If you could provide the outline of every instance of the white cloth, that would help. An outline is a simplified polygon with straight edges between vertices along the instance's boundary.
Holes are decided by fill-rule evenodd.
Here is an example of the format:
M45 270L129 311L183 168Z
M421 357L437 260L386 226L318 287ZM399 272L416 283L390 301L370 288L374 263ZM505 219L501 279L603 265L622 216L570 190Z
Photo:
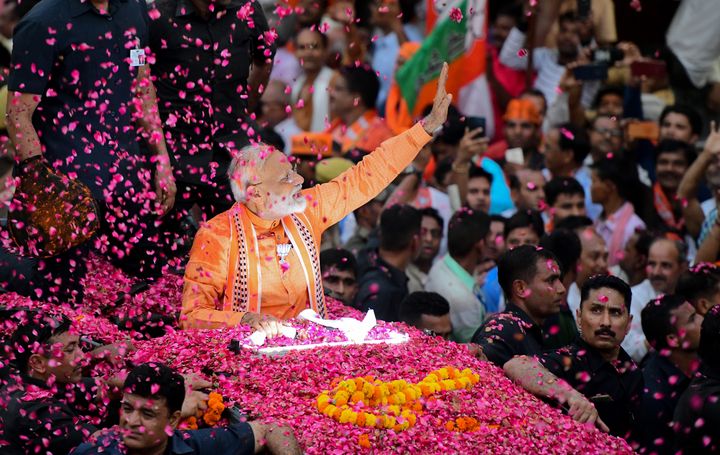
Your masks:
M483 322L485 314L484 306L476 296L448 266L444 258L435 262L428 275L428 279L425 286L426 291L439 293L448 301L450 308L450 316L453 327L453 336L457 342L468 342Z
M292 136L298 134L302 133L302 131L297 125L291 116L280 122L272 129L281 136L284 142L284 148L283 152L287 155L291 155L292 141Z
M630 331L622 343L623 348L636 362L640 362L647 353L646 339L642 327L641 313L643 309L648 302L656 298L658 294L652 286L650 281L647 279L637 285L632 287L632 299L630 313L633 317Z
M573 317L577 321L577 317L576 313L580 306L581 300L581 295L580 290L577 284L574 281L570 286L567 292L567 303Z
M322 132L326 130L329 125L329 95L328 88L334 71L327 67L323 67L318 74L312 85L313 89L312 98L312 106L313 112L310 129L311 132ZM299 76L292 89L292 98L293 104L297 103L302 89L306 81L306 76L304 73Z
M279 80L283 82L287 85L292 85L301 72L301 68L297 59L292 52L288 51L285 47L280 47L276 52L271 73L270 80Z
M683 65L692 83L698 88L704 87L708 82L713 72L713 66L720 55L720 34L717 30L717 25L720 21L720 7L716 1L700 0L683 0L678 8L667 32L666 39L669 47Z

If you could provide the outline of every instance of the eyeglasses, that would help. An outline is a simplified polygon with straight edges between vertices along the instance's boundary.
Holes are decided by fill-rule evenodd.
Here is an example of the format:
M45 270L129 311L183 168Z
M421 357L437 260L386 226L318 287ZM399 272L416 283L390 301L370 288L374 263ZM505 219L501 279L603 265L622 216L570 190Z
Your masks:
M623 133L622 130L618 129L602 128L595 128L592 130L599 134L604 135L609 135L613 137L622 137Z
M328 276L322 277L324 281L331 285L336 285L341 282L346 287L350 287L356 285L356 279L348 277L343 278L338 276L333 275Z

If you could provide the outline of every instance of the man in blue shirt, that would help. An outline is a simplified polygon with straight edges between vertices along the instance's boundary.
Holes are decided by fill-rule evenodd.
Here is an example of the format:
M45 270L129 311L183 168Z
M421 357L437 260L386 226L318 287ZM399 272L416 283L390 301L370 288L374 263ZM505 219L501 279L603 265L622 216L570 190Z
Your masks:
M301 449L290 428L276 425L265 425L254 422L243 422L226 427L187 431L174 430L180 421L185 392L184 378L162 363L145 363L130 372L123 387L124 393L121 407L119 428L102 433L94 442L81 445L72 453L76 455L101 454L192 454L205 455L257 453L264 449L274 454L302 454ZM174 429L169 435L167 429Z

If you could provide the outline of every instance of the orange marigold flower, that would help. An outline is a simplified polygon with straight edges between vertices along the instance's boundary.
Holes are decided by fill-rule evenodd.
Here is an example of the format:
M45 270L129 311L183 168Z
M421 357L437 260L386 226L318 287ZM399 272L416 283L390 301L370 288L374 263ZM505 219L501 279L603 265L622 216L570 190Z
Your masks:
M361 434L358 439L358 443L360 447L368 449L371 448L371 443L368 434Z

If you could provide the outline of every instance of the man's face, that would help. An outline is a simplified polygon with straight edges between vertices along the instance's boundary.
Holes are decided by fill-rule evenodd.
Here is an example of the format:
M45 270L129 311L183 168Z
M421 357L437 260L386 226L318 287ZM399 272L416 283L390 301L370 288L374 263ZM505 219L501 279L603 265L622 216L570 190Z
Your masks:
M494 260L498 258L505 250L505 241L503 236L504 228L504 223L500 221L492 220L490 224L490 228L485 242L486 254L487 257Z
M674 293L677 282L683 270L685 262L685 258L680 258L676 245L671 240L660 240L653 243L650 248L648 256L647 273L652 286L657 293L666 294L670 294Z
M606 288L590 290L587 300L583 301L577 311L577 318L583 340L599 351L611 351L617 349L624 339L630 329L632 318L627 309L623 296L616 289Z
M307 29L303 29L297 37L296 47L297 45L296 54L301 66L306 72L313 73L317 72L323 67L326 56L326 50L318 31L314 31Z
M558 313L564 300L566 290L561 280L559 267L554 260L539 259L537 263L537 272L528 284L528 288L526 292L525 304L534 317L546 318Z
M259 182L251 186L252 195L251 200L256 202L259 216L266 219L279 219L293 213L301 212L306 209L307 201L301 192L304 179L295 171L287 156L280 152L273 149L258 174Z
M283 92L281 83L276 83L276 81L272 81L268 86L261 96L262 110L262 121L267 122L269 127L273 127L287 118L288 116L285 110L286 105L285 102L286 98Z
M525 209L542 210L544 207L545 191L544 193L545 179L542 173L538 171L520 170L516 174L520 184L517 204L519 209Z
M519 147L525 149L534 147L537 143L537 126L529 121L521 119L508 119L505 124L504 127L505 138L508 144L508 148L514 148Z
M349 304L353 302L358 289L355 274L349 270L338 270L336 267L332 266L323 271L322 275L323 279L323 286L327 295L341 301L345 304Z
M596 120L594 125L590 132L591 152L594 160L598 161L609 154L616 154L621 151L623 143L623 132L616 118L605 117L601 117Z
M475 211L481 211L485 213L489 213L490 203L490 183L485 177L476 177L469 180L467 186L467 203L470 208Z
M659 155L656 162L656 169L657 181L664 190L672 194L676 192L682 179L684 174L687 172L689 163L686 161L685 156L681 150L676 153L666 152Z
M670 344L671 347L678 347L685 351L697 351L700 340L701 327L704 317L696 313L695 308L688 302L686 302L671 312L672 322L675 329L675 335Z
M449 313L441 316L422 314L418 323L418 328L422 330L427 330L432 332L436 335L448 340L453 329Z
M536 246L539 242L539 238L535 231L529 227L521 227L512 230L508 234L506 241L507 248L511 250L519 246L524 245L531 245Z
M58 383L76 383L80 381L82 377L82 361L84 356L79 344L79 335L73 331L69 331L53 336L49 341L47 345L47 356L41 356L43 359L43 364L49 376L54 376Z
M556 39L558 51L562 56L569 58L573 58L577 56L580 43L579 32L579 25L577 21L562 21L559 26L558 34Z
M554 176L566 165L566 154L560 149L560 131L557 129L551 129L545 136L543 142L543 153L546 167Z
M423 216L421 221L420 240L420 248L419 259L425 262L431 262L438 254L442 238L443 228L436 219L430 216Z
M554 204L551 208L551 213L555 224L556 223L570 216L586 216L585 200L582 194L576 194L560 193L557 197Z
M623 112L623 98L615 93L607 93L599 100L598 107L597 111L599 115L605 115L609 116L618 117L622 116Z
M689 119L684 115L679 113L669 112L665 117L660 124L659 140L672 139L689 143L693 143L697 140L697 136L692 131Z
M332 118L341 118L342 115L352 110L360 103L360 99L350 92L347 82L343 76L336 74L331 81L329 89L329 110Z
M300 0L298 3L299 14L298 12L298 22L303 26L310 26L319 23L326 9L326 2L317 0Z
M604 240L591 228L585 228L579 235L581 242L581 255L576 278L576 282L580 288L591 276L608 273L608 251Z
M609 181L603 180L600 178L595 170L591 170L591 198L592 202L601 204L605 202L611 194L615 191L611 182Z
M158 447L165 443L168 438L166 428L176 428L180 415L179 411L170 416L166 398L146 398L133 394L125 393L122 401L119 420L119 427L124 431L123 440L126 447L133 451L140 451Z
M629 276L632 276L639 267L645 268L644 257L640 255L636 247L638 239L638 234L633 234L627 242L624 249L622 256L619 261L620 268Z
M514 17L505 15L498 15L491 29L491 36L494 44L498 50L502 48L503 44L516 22Z

